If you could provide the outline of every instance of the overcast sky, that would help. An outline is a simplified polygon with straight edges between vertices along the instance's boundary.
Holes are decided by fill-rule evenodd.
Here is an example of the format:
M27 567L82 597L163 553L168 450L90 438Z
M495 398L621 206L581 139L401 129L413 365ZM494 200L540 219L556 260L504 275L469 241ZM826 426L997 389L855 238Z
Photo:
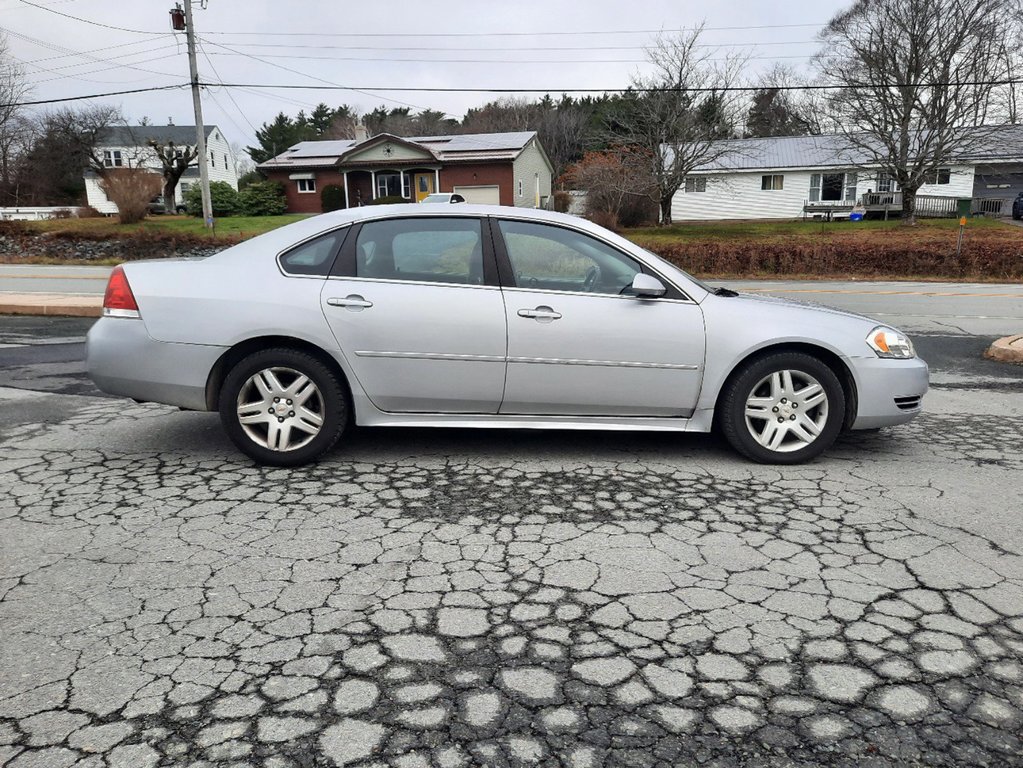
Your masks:
M740 47L750 53L753 72L779 61L804 69L815 49L814 34L834 13L850 3L836 0L729 0L517 0L508 3L483 0L381 0L366 2L326 1L210 0L204 11L195 0L195 26L203 45L198 64L202 80L265 85L344 85L363 90L208 89L202 97L206 122L218 125L233 143L252 144L254 129L281 111L291 114L322 101L332 105L347 103L361 111L398 104L439 109L460 119L469 108L500 96L486 93L374 92L372 87L538 88L556 95L565 88L625 88L633 74L644 69L644 47L652 41L652 30L673 30L706 21L705 42L723 53ZM173 2L159 0L31 0L40 6L120 29L111 29L66 18L17 0L0 0L0 27L7 31L11 53L26 66L36 100L188 82L184 34L171 34L168 12ZM193 124L192 107L188 89L110 97L133 123L146 116L153 123Z

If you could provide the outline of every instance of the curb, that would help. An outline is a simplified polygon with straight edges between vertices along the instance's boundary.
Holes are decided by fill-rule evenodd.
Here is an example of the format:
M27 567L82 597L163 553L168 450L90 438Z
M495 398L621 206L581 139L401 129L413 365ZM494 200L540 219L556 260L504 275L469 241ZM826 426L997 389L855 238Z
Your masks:
M1015 335L1001 338L997 340L985 351L984 356L989 359L1001 362L1023 364L1023 335Z
M30 295L0 295L0 315L68 316L73 317L100 317L102 313L102 297L87 297L46 294Z

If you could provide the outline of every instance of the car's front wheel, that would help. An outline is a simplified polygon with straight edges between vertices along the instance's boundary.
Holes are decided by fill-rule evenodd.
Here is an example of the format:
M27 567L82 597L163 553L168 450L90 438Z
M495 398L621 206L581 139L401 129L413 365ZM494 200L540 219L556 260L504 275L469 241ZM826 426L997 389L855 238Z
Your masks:
M746 365L726 386L720 406L719 418L722 430L729 443L744 456L763 463L792 464L803 462L818 456L832 444L841 430L845 412L845 398L841 384L833 370L818 358L799 352L781 352L765 356Z
M345 390L335 373L315 357L296 349L274 348L250 354L235 365L226 376L220 393L219 406L221 420L229 437L240 450L259 463L280 466L294 466L313 461L334 446L344 430L348 416L348 402Z

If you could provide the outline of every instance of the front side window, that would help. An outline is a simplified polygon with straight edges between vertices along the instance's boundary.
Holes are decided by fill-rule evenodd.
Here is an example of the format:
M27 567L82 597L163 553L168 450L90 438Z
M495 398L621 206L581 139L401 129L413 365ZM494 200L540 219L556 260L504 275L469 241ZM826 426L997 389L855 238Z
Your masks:
M356 244L356 277L407 281L483 285L483 247L482 226L480 220L471 218L413 218L370 222L363 225Z
M686 193L701 193L706 192L706 177L691 177L685 179L685 189Z
M315 179L297 179L297 186L299 193L314 193L316 190Z
M639 263L603 242L582 233L555 226L516 221L500 221L499 226L505 245L517 287L603 294L627 294L637 273L642 271Z
M762 190L783 190L784 175L764 175L762 178Z
M292 275L328 275L335 257L349 229L346 227L305 242L280 255L279 262L283 271Z

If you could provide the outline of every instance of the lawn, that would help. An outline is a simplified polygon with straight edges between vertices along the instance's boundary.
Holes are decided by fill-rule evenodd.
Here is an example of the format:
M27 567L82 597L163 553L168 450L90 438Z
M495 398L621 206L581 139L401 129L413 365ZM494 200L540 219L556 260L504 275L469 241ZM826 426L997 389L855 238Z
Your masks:
M104 217L77 219L56 219L28 222L29 228L42 232L78 232L91 234L129 235L140 232L214 237L218 238L243 239L255 236L308 217L306 214L287 214L278 216L253 217L239 216L224 217L215 220L215 229L212 234L204 228L202 218L172 215L151 216L138 224L120 225L115 217Z

